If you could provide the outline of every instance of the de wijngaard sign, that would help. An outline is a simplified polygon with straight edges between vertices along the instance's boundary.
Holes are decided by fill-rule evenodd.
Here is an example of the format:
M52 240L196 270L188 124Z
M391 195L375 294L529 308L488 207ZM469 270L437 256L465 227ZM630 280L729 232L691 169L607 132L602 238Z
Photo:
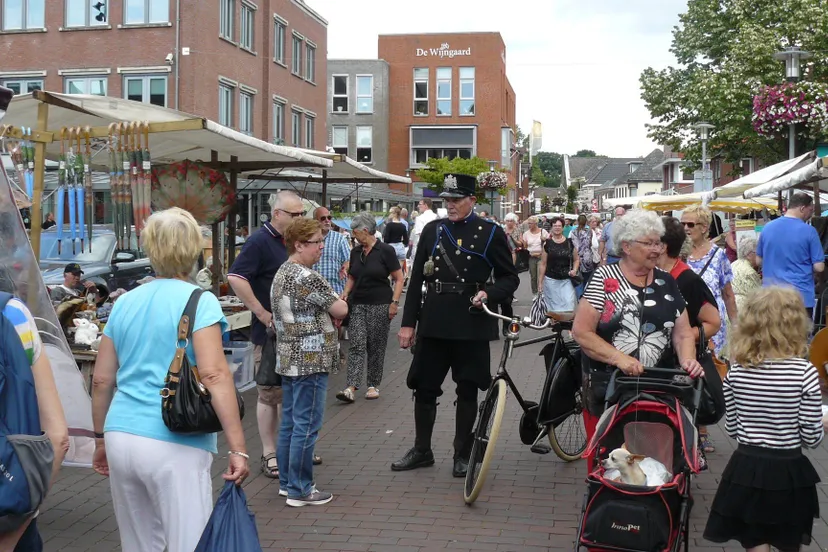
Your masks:
M420 48L416 48L416 57L429 57L450 58L466 56L471 56L471 47L464 49L451 49L448 43L444 43L438 48L430 48L426 49Z

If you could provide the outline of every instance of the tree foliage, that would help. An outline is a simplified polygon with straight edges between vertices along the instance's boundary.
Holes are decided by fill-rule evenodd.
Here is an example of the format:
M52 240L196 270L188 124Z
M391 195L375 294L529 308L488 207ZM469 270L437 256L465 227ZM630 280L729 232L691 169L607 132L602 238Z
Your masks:
M579 150L573 157L599 157L594 150L584 149L583 150Z
M545 213L550 212L553 210L552 200L551 200L550 196L543 196L541 199L541 203L540 207L541 209L541 213Z
M648 125L648 136L660 144L666 144L685 153L686 157L700 165L701 145L692 126L704 120L715 125L708 144L710 155L722 154L727 161L735 162L742 158L755 156L768 162L775 162L788 156L784 140L760 137L751 126L753 98L762 85L778 84L784 80L784 63L774 59L773 54L789 45L798 45L815 56L803 64L803 79L828 83L828 11L823 0L688 0L687 12L680 16L680 24L674 29L671 50L679 64L659 71L649 68L640 75L642 97L655 123Z
M566 188L566 197L567 201L566 206L566 213L574 213L575 209L575 205L579 191L577 187L573 185Z
M553 152L547 152L539 151L533 158L533 172L536 165L544 177L543 186L555 188L560 186L561 180L563 157L561 154Z
M457 158L450 160L444 157L439 159L429 158L426 163L426 168L416 170L416 177L427 183L429 189L438 193L442 192L445 175L449 173L470 175L475 177L482 172L489 170L489 166L488 161L479 157L474 157L469 159ZM484 193L481 191L477 193L479 201L484 199Z

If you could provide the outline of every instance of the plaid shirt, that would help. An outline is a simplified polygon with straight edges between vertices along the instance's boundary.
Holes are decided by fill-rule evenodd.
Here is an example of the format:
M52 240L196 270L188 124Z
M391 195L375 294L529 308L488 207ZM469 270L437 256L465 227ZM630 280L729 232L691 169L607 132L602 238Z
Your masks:
M341 234L331 229L325 237L323 253L318 263L312 268L324 277L339 296L344 290L346 279L340 279L340 272L344 264L348 262L350 258L350 249L346 238Z

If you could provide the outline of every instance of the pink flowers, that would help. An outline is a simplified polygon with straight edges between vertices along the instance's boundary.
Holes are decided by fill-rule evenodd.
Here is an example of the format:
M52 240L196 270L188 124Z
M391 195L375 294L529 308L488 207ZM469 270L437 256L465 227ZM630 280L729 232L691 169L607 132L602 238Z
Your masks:
M495 189L499 190L506 187L508 184L508 177L507 173L496 171L482 172L477 176L477 180L480 187L486 189Z
M613 278L608 278L604 280L604 290L607 294L617 292L620 288L619 281Z
M608 300L605 301L603 308L600 319L600 322L605 323L609 323L611 320L615 312L615 304Z
M762 87L753 102L753 129L762 136L771 137L786 133L790 124L798 124L798 134L815 138L828 132L828 85L809 81L803 81L798 83L786 83L779 85Z

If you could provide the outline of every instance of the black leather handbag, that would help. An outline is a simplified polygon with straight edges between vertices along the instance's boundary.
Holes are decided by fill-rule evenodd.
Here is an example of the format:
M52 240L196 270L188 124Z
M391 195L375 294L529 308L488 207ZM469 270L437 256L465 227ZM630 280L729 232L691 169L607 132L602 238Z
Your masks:
M186 353L186 348L192 337L192 326L194 325L199 299L204 290L198 289L193 291L179 321L176 351L165 379L165 386L160 393L162 397L162 417L166 426L174 433L193 434L214 433L222 430L222 426L211 402L212 398L210 393L202 383L196 365L191 365ZM241 419L244 415L244 401L236 389L236 395Z
M697 350L697 359L704 370L704 383L696 417L696 425L713 425L719 422L725 413L725 404L723 392L723 382L714 362L713 356L708 347L703 328L699 327L700 340Z

